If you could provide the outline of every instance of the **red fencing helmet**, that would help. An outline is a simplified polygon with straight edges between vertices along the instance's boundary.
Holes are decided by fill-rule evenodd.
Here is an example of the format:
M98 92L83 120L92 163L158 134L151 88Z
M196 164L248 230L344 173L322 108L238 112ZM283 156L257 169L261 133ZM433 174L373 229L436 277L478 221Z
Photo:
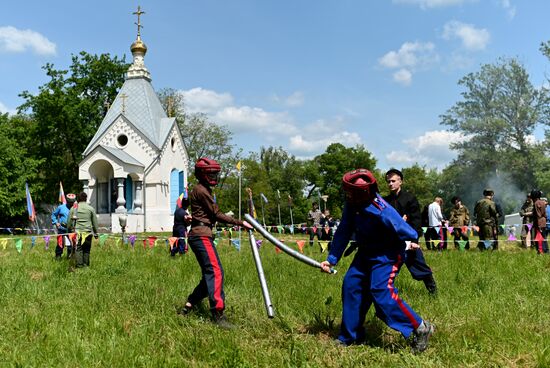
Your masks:
M213 186L217 185L221 168L220 164L215 160L204 157L198 160L195 164L195 175L199 181L199 182Z
M378 187L376 179L370 171L366 169L356 169L345 174L342 179L342 183L343 189L346 193L350 201L356 203L363 203L372 200L378 191Z

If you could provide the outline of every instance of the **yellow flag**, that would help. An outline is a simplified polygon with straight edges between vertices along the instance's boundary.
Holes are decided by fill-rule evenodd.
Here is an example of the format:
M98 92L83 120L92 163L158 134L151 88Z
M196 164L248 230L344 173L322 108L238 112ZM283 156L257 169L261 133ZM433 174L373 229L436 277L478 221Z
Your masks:
M321 248L321 252L324 253L328 248L328 241L319 241L320 246Z
M237 170L240 171L241 171L241 161L238 161L238 163L236 165Z

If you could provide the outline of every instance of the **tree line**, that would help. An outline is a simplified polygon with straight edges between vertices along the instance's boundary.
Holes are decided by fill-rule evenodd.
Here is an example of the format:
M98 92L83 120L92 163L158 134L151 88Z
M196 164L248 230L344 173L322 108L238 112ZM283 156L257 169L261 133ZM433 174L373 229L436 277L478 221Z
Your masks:
M450 131L460 133L463 138L450 146L457 152L457 158L441 171L416 164L401 169L405 176L404 187L417 195L421 205L430 204L436 196L443 197L449 210L451 196L459 195L470 208L480 198L484 187L493 187L505 213L518 211L527 192L534 188L550 192L550 129L550 94L546 86L534 87L523 64L516 58L500 58L493 63L482 65L479 70L466 75L457 82L462 89L461 99L440 115L440 123ZM25 100L14 115L0 114L0 227L24 225L27 221L24 181L29 183L35 203L57 203L59 182L63 182L66 191L79 192L78 167L82 153L98 128L109 106L124 82L124 75L129 65L125 60L108 54L94 55L82 52L72 56L72 63L68 70L59 70L49 63L42 68L50 79L33 94L25 90L19 95ZM294 223L303 222L312 202L318 202L321 209L329 209L336 218L340 216L344 198L339 181L346 171L359 167L371 169L379 181L381 192L387 194L383 173L377 166L377 159L362 145L347 147L339 143L330 144L323 153L311 159L299 159L279 147L262 147L259 152L244 153L232 141L233 135L227 126L218 125L205 114L187 112L182 94L174 89L166 88L157 92L168 116L177 118L191 163L200 157L208 156L220 161L224 170L216 193L222 210L236 213L239 206L239 181L237 163L241 163L242 187L252 187L258 215L262 205L267 223L278 224L280 215L282 224L291 224L291 207ZM533 140L536 129L544 129L546 135L542 141ZM550 42L541 44L540 51L550 59ZM269 202L260 203L260 192ZM247 209L243 195L241 207Z

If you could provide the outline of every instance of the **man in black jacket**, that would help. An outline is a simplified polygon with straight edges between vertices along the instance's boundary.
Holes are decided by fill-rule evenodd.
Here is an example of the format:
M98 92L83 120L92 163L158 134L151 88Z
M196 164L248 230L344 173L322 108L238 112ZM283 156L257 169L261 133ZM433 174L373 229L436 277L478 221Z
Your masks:
M391 193L383 198L394 207L407 223L417 231L419 239L422 234L420 209L418 201L414 195L402 189L401 188L403 177L402 172L396 169L390 169L385 176ZM420 248L406 251L406 259L405 263L414 280L422 280L430 294L437 294L437 288L432 271L425 261L422 251Z

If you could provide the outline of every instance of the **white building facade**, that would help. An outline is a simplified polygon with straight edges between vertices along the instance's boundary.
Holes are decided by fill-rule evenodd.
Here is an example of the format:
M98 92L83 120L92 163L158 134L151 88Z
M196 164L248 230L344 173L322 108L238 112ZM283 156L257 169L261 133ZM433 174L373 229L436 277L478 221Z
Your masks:
M131 47L133 62L127 72L125 82L109 109L96 133L83 153L83 159L79 165L79 179L83 184L83 189L88 195L88 202L97 210L100 226L110 227L112 232L120 232L119 215L127 215L127 232L166 231L171 229L177 199L187 185L188 155L176 120L167 116L151 84L151 76L144 64L144 59L147 49L139 35Z

